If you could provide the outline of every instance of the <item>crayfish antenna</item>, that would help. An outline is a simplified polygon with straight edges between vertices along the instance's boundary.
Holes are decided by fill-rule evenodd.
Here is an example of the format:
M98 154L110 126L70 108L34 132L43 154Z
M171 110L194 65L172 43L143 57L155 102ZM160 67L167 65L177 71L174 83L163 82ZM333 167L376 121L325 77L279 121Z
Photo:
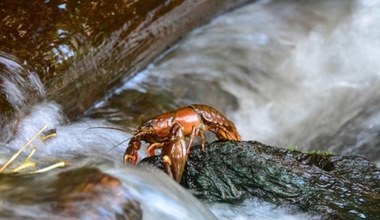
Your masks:
M105 129L116 130L128 133L133 133L136 131L132 129L123 128L107 127L98 126L96 127L92 127L88 128L82 132L85 132L89 130L96 129Z
M129 138L128 138L120 142L114 146L104 152L103 154L105 154L109 152L117 147L130 140L132 137L131 137Z

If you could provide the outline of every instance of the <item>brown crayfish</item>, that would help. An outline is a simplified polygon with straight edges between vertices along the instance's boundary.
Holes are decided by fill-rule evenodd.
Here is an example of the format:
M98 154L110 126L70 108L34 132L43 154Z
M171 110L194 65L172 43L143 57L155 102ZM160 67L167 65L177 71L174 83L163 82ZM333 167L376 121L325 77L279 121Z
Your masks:
M231 140L240 140L240 136L234 124L221 113L217 110L209 106L200 104L194 104L194 105L183 107L171 112L160 114L142 123L133 134L124 155L124 163L135 165L138 158L138 151L141 146L141 140L149 144L146 151L148 156L155 156L155 149L161 149L161 158L163 162L165 172L179 183L181 179L189 152L191 146L195 137L200 137L202 149L204 151L205 142L204 137L204 131L208 130L214 133L218 139ZM189 138L188 144L186 145L185 137Z

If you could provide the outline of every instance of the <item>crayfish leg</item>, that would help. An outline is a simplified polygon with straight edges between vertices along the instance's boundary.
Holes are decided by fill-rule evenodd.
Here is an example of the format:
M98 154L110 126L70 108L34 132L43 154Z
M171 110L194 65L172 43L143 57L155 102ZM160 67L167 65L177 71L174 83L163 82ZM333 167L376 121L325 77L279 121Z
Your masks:
M192 129L191 133L189 139L190 137L189 142L187 148L187 154L189 154L190 149L196 136L200 136L202 145L202 150L204 150L204 142L205 144L204 136L203 132L197 127L193 126Z
M147 156L155 156L155 150L163 147L164 144L162 143L153 143L151 144L147 147L146 152Z
M205 152L205 141L204 132L202 131L199 132L199 136L201 139L201 143L202 151Z
M174 179L173 174L171 170L172 162L169 156L166 155L162 157L164 167L164 171L172 178Z

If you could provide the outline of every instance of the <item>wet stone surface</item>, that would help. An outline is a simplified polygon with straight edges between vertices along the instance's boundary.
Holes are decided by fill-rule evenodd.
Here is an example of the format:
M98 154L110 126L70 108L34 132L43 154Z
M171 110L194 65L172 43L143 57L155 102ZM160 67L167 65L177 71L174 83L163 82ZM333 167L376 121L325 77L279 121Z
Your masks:
M121 182L116 178L103 172L99 169L92 167L83 167L65 171L58 174L54 173L35 175L20 175L0 174L0 189L1 197L0 202L7 201L0 208L0 219L11 219L75 219L89 218L92 219L124 219L133 220L142 219L143 212L139 202L131 197L127 189L123 188Z
M307 153L268 146L257 142L223 142L219 141L206 145L206 151L202 152L199 146L193 147L189 157L181 183L185 187L189 189L194 195L202 200L224 202L236 204L249 197L256 197L266 201L284 205L289 204L296 205L301 210L315 214L320 214L327 219L379 219L380 212L380 171L375 164L361 157L349 156L336 156L323 154ZM160 168L161 162L158 156L143 159L142 163L153 163Z
M98 0L79 1L72 0L64 1L7 1L0 1L0 32L2 36L0 40L0 72L9 72L16 74L14 68L9 68L9 63L15 63L28 72L35 72L45 88L47 98L54 100L63 106L64 110L70 118L76 118L116 86L120 85L122 78L132 76L144 68L154 59L193 29L208 22L215 16L227 10L248 2L248 0L233 1L229 0L207 0L199 1L185 0L153 1L126 1L120 0L110 1ZM13 111L12 104L1 90L0 95L0 116L4 113ZM28 81L28 76L22 79Z

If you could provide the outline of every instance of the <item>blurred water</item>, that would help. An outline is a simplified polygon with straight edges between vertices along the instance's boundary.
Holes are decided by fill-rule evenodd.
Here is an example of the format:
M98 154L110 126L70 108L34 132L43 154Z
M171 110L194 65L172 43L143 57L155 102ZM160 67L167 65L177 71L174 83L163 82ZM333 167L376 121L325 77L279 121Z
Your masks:
M2 147L2 153L0 157L0 164L4 164L9 158L35 135L42 128L47 125L47 130L54 129L57 136L44 140L36 138L32 143L8 169L16 168L27 156L31 152L32 148L37 149L30 160L36 163L36 169L46 167L60 161L65 161L67 169L61 170L57 169L49 174L42 176L30 176L30 180L26 181L20 176L20 182L15 181L7 183L13 186L12 190L3 193L1 200L6 204L0 208L0 217L8 216L7 212L13 212L12 218L25 218L36 219L51 218L55 206L64 208L65 204L59 196L67 196L68 200L71 194L65 195L80 186L67 184L58 189L53 187L54 180L68 170L75 170L79 179L82 174L80 168L88 168L95 167L117 179L122 185L121 191L107 195L107 187L103 187L102 197L93 201L76 201L76 210L85 209L80 215L82 219L115 219L116 214L120 214L127 201L135 201L142 210L144 219L215 219L212 213L198 200L163 172L153 168L131 168L122 164L122 156L125 150L126 142L131 136L127 133L98 127L112 127L109 123L99 120L86 119L68 124L58 104L47 102L33 106L29 114L18 123L17 133L13 139ZM56 217L62 219L70 219L77 215L71 210L57 212ZM29 191L37 195L38 199L32 201L33 205L24 206L24 202L36 198L23 190ZM66 192L62 195L54 195L54 191ZM140 158L146 156L140 153ZM99 175L95 172L92 176ZM82 178L85 184L86 178ZM90 182L89 184L100 184Z
M267 220L274 219L272 220L281 219L286 220L303 219L316 220L321 218L318 216L313 216L308 214L302 213L291 207L285 207L277 206L267 202L258 201L257 199L248 199L242 203L238 205L234 205L218 203L210 205L210 208L217 218L221 220L241 220L248 219Z
M43 97L45 94L44 88L38 76L33 72L26 70L22 65L18 63L17 59L11 56L0 51L0 66L2 67L1 72L0 79L2 83L1 90L0 90L7 98L8 102L17 110L18 110L34 99Z
M125 149L125 142L131 135L127 133L113 130L98 128L114 126L102 120L85 119L76 122L68 123L58 104L50 102L44 102L32 107L29 114L20 121L15 138L4 146L0 158L0 165L4 163L11 155L23 145L45 125L49 125L47 129L55 129L56 136L43 141L37 138L24 152L15 164L19 165L31 150L31 148L35 148L36 152L31 160L37 163L37 168L45 167L59 161L65 161L68 168L63 170L57 169L43 176L30 176L29 181L24 181L21 175L20 183L12 182L13 189L3 192L2 200L5 205L1 209L3 213L12 210L12 219L21 217L33 219L52 218L52 212L50 207L54 207L56 203L61 203L61 198L49 195L56 190L51 183L66 171L84 167L90 168L95 167L121 181L122 187L113 194L105 194L108 190L106 186L101 197L87 202L77 202L76 206L78 210L84 209L80 215L85 219L90 216L93 220L102 218L113 219L114 213L119 213L126 201L135 202L140 205L143 212L143 219L215 219L210 210L219 219L290 219L319 219L319 217L299 212L295 207L285 206L283 207L254 199L248 199L244 203L237 205L213 203L205 205L195 199L192 195L162 172L152 168L130 168L122 165L121 156ZM74 212L70 209L56 213L56 217L63 219L70 219ZM23 204L25 200L29 201L31 197L27 190L31 191L40 199L33 200L33 206ZM67 188L59 189L66 193L77 185L67 185ZM140 158L145 156L141 150ZM82 175L79 169L77 175Z
M380 162L380 150L377 146L380 141L378 111L380 64L376 59L380 54L380 30L379 1L260 1L217 18L210 24L195 31L160 59L134 78L126 82L108 102L99 103L97 109L120 108L112 104L114 100L126 99L137 91L149 103L151 99L147 94L157 94L153 97L171 97L167 106L161 107L160 111L187 104L201 102L217 107L235 122L244 140L258 140L268 144L285 147L296 146L300 149L313 149L329 151L339 154L352 154L364 156L374 161ZM118 119L122 120L133 113L124 108ZM147 115L156 113L151 105L143 109ZM128 99L129 107L135 100Z
M0 51L0 106L3 108L0 115L0 144L9 141L13 133L14 126L9 119L10 115L9 112L15 112L14 117L21 117L27 110L28 105L42 101L45 94L44 88L37 74L24 67L17 58ZM7 103L2 103L2 97L6 97Z
M171 206L173 215L191 219L196 209L202 209L201 217L212 218L211 214L183 189L177 187L164 175L151 179L149 171L142 171L139 175L120 167L122 155L126 144L117 145L129 138L130 134L112 130L91 128L102 126L116 126L104 120L134 128L140 115L148 116L188 104L202 102L218 108L234 121L244 140L258 140L264 143L279 146L298 146L304 149L332 150L336 153L362 155L374 161L380 161L380 144L379 85L380 63L376 61L380 54L380 3L376 1L291 1L261 1L231 12L216 19L208 25L195 31L154 63L95 105L86 115L97 119L84 118L75 122L69 122L57 104L44 100L43 88L33 73L27 72L30 77L15 79L22 68L19 64L6 60L15 75L5 74L2 91L10 95L11 104L23 112L16 127L15 136L11 141L2 138L4 152L0 157L1 163L45 125L50 129L56 129L57 137L45 141L37 140L32 145L38 150L35 157L39 167L47 166L53 161L65 160L78 165L86 165L88 158L109 161L108 165L102 167L104 171L120 178L123 184L134 184L139 187L141 198L148 204L145 208L147 213L156 213L159 208ZM220 219L271 219L282 218L291 219L318 218L299 213L291 207L276 207L271 204L248 199L242 205L209 204L210 209ZM21 110L27 97L37 97L35 103L27 106L28 110ZM125 172L132 173L132 177L124 177ZM155 187L141 185L140 180ZM27 78L29 83L16 84ZM20 89L24 86L35 89Z

